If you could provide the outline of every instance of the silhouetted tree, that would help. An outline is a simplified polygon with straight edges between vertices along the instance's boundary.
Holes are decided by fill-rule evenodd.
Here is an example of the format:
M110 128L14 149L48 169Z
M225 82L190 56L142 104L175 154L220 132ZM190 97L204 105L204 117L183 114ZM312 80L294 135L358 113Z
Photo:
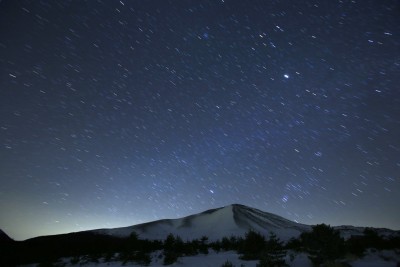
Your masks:
M365 228L363 232L364 236L363 237L366 248L371 248L382 249L383 247L383 238L379 236L377 232L374 229L370 228Z
M346 241L346 251L357 256L357 257L361 257L363 256L366 249L366 247L365 240L363 236L352 236L347 240Z
M315 266L321 266L319 265L328 261L333 261L343 256L345 251L344 243L344 239L340 237L340 232L327 225L321 224L312 227L312 231L310 232L302 233L300 237L303 245L308 253L309 253L309 257Z
M240 250L238 249L242 246L243 240L243 238L234 236L230 236L229 238L227 237L223 237L221 241L221 246L222 250L226 251L233 250Z
M400 251L400 236L391 236L387 241L388 246L387 249L399 249ZM400 266L400 263L399 264Z
M251 230L245 234L245 237L241 245L239 253L242 253L241 259L248 260L254 260L259 259L260 255L260 254L265 248L266 243L265 241L265 237L262 235Z
M164 259L163 263L164 265L168 265L172 264L176 262L179 256L176 252L172 251L167 251L169 250L165 251L164 252Z
M285 264L286 251L283 245L283 242L273 233L271 233L269 239L266 243L264 251L262 252L260 257L260 261L257 265L257 267L270 267L268 266L280 267L287 266L286 262Z
M301 240L300 240L296 238L291 238L287 243L285 246L285 248L289 250L300 251L302 247L302 245Z
M188 241L184 243L183 254L189 256L193 256L198 254L198 250L200 245L200 241L197 239L193 239L195 240Z
M181 238L178 236L174 237L173 234L169 234L166 239L164 243L164 265L169 265L175 262L184 252L185 247L183 242Z
M223 237L221 241L221 248L225 251L227 251L232 249L232 245L229 239L230 238L224 237Z
M206 236L202 236L200 240L200 245L199 249L200 253L204 254L208 254L208 237Z
M166 238L164 242L164 250L172 250L174 249L175 241L176 241L175 237L171 232Z
M210 245L211 248L218 253L219 253L222 247L221 241L217 240L217 241L212 242Z
M380 236L376 230L372 228L365 228L362 235L351 236L346 242L346 248L349 252L354 254L358 256L362 256L367 248L374 248L379 250L383 250L383 249L387 250L398 249L400 248L400 237L396 236L384 237Z

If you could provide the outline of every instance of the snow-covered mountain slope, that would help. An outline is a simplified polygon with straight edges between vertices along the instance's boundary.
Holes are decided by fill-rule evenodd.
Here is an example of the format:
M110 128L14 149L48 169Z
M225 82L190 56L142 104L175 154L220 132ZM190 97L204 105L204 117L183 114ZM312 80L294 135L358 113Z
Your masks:
M125 237L130 235L133 231L137 233L140 238L153 239L163 239L170 233L178 235L184 240L189 240L206 236L211 240L221 239L222 237L237 236L242 236L250 229L269 237L270 232L274 233L283 240L287 240L293 237L299 236L302 232L311 230L311 226L296 223L279 216L242 205L234 204L224 207L205 211L201 213L178 219L173 219L161 220L129 227L110 229L95 230L96 233Z

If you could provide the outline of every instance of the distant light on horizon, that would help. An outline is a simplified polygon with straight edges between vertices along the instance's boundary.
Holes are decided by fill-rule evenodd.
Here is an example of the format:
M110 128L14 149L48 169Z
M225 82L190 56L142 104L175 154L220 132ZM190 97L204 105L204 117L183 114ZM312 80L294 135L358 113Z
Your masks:
M319 1L311 8L301 2L231 1L116 1L0 1L0 19L5 27L0 27L0 88L0 228L16 239L102 227L119 227L168 218L177 218L236 203L249 206L306 224L356 225L400 229L400 150L399 33L397 1L363 1L353 2ZM373 19L360 19L359 14L366 14Z

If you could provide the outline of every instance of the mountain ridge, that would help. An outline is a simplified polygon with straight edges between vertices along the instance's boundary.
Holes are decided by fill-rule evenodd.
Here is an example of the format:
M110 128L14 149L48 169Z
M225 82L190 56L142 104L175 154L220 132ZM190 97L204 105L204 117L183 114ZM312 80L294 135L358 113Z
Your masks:
M201 237L205 235L214 240L234 235L239 236L243 236L248 230L253 230L267 236L273 231L280 239L286 241L293 237L298 237L302 232L311 231L312 226L291 221L278 215L240 204L235 203L233 204L207 210L180 218L172 219L163 219L124 227L95 229L91 230L35 237L24 240L26 241L35 239L48 238L69 235L84 235L89 234L102 235L120 238L125 238L130 236L132 232L136 232L141 239L163 239L170 233L181 236L181 238L189 240ZM353 235L362 235L365 227L360 226L342 225L333 227L340 231L342 236L347 238ZM368 227L376 230L381 236L400 235L400 231L383 228ZM13 239L0 229L0 240L3 242L13 242Z
M10 237L1 229L0 230L0 244L14 242L14 240Z
M299 236L302 232L311 230L310 226L294 222L277 215L239 204L232 204L222 207L208 210L181 218L175 219L164 219L132 226L119 228L94 230L95 233L122 237L127 237L130 233L135 232L143 239L163 239L170 233L177 235L184 239L192 239L199 238L205 235L211 240L215 240L220 239L225 236L229 236L233 235L242 236L249 230L253 230L267 236L272 232L276 234L283 240L287 240L293 237Z
M163 239L169 234L179 235L182 239L187 240L199 238L205 235L211 240L215 240L234 235L237 236L243 236L247 231L252 230L267 236L272 232L276 234L281 240L286 241L292 238L296 238L303 232L311 231L313 225L307 225L291 221L278 215L240 204L232 204L226 206L207 210L202 212L175 219L164 219L121 228L101 229L93 230L94 233L120 237L127 237L133 232L137 233L139 238L148 239ZM367 227L343 225L333 227L339 231L343 237L348 238L352 235L363 235L363 231ZM385 228L378 228L368 227L375 229L381 236L400 235L400 231L393 230Z
M5 236L5 242L0 242L1 253L0 258L0 266L13 266L22 264L44 262L65 257L75 257L79 255L98 255L102 253L119 252L124 251L129 247L138 245L159 250L163 247L163 241L170 234L180 237L182 241L201 240L205 236L210 244L225 237L231 240L240 240L229 238L233 236L237 237L244 236L250 229L267 237L273 232L281 241L287 241L313 229L312 226L294 222L277 215L239 204L233 204L226 206L208 210L177 219L166 219L120 228L100 229L55 235L37 237L21 241L15 241L9 242L10 238L0 230L0 238ZM364 235L364 227L342 226L335 228L341 231L342 236ZM387 229L380 229L376 234L391 237L400 237L400 231L394 231ZM138 238L132 238L133 233L137 234Z

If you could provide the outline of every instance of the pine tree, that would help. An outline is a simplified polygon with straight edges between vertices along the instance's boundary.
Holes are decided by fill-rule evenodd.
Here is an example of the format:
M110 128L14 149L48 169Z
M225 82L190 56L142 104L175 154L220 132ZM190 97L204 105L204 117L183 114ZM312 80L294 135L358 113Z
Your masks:
M182 256L182 255L184 251L184 244L182 240L179 236L174 237L173 234L169 234L164 242L164 265L169 265L177 261L178 257Z
M206 236L202 236L200 240L200 245L199 249L202 254L206 254L210 253L208 251L208 237Z
M284 249L283 242L273 233L271 233L269 239L266 243L266 245L264 250L262 254L261 253L260 261L257 265L257 267L267 267L271 266L276 267L287 266L286 262L285 264L286 250Z
M302 243L305 248L309 254L309 257L315 266L318 266L329 261L333 261L339 258L344 255L345 249L344 244L344 239L340 237L340 233L336 230L328 225L322 224L313 226L312 232L306 233L301 234Z
M240 258L246 260L254 260L259 259L260 255L260 254L264 249L266 244L265 241L265 237L262 235L251 230L246 233L239 252L243 254L244 255Z

